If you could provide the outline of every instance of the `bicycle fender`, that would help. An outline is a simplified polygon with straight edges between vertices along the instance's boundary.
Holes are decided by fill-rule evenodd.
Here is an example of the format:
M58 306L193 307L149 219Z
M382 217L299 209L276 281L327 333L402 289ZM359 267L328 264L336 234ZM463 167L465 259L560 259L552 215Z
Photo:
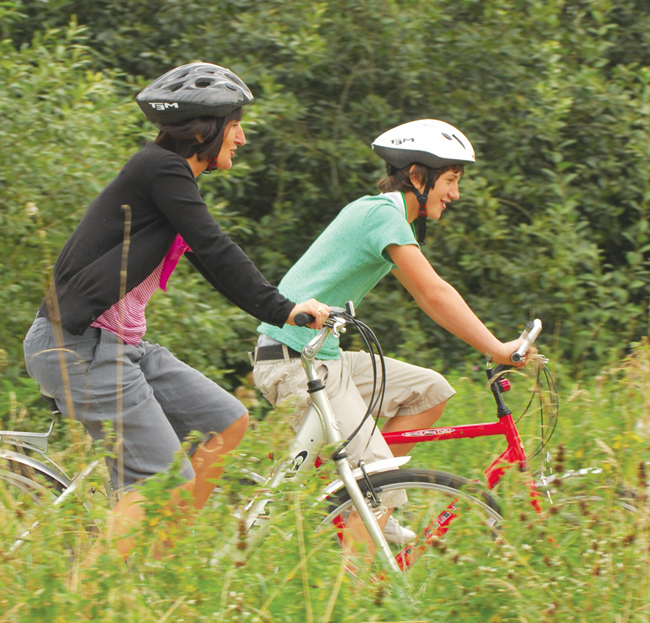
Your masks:
M28 456L11 451L0 449L0 459L6 459L26 466L26 467L34 469L42 472L56 481L58 481L65 489L69 486L71 482L65 475L46 464Z
M411 456L404 456L402 457L394 457L374 462L365 466L365 470L367 474L385 471L389 471L397 469L411 460ZM329 484L323 491L319 497L319 501L324 499L344 486L342 479L337 479ZM363 477L363 472L360 468L356 468L352 473L356 481Z

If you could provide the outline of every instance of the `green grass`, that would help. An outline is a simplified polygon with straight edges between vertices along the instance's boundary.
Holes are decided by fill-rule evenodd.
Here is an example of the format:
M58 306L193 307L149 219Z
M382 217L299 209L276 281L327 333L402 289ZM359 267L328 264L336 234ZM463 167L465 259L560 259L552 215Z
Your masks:
M194 621L290 622L437 621L489 622L650 622L650 549L646 466L650 458L650 358L647 345L640 345L630 359L595 378L561 384L561 419L549 446L552 467L559 472L597 466L601 473L564 481L553 492L554 505L545 502L542 516L532 512L520 473L509 473L498 489L507 517L498 539L455 539L453 548L440 543L424 594L412 601L396 579L392 584L363 584L344 572L338 548L331 534L312 532L320 515L313 502L323 481L317 477L291 487L285 499L275 506L271 532L262 545L249 552L242 538L240 522L234 513L244 495L238 482L226 480L193 526L183 525L174 532L158 513L165 488L173 484L173 474L146 484L151 511L140 535L140 543L128 569L110 549L84 572L79 564L90 543L80 538L78 504L36 510L41 523L25 546L14 555L6 554L17 520L0 506L0 622L113 621L143 623ZM504 446L492 438L423 444L414 451L411 465L444 469L475 479ZM256 472L270 466L269 451L281 455L292 435L278 413L255 422L236 455L229 459L229 474L251 464L251 457L261 457ZM471 377L453 379L457 392L439 425L493 420L494 409L480 371ZM515 413L524 403L529 379L513 378L513 391L505 397ZM154 560L149 551L162 530L176 543L163 560ZM4 426L21 413L21 400L27 401L27 391L13 392L13 416L6 410ZM635 492L634 510L624 511L616 500L622 490ZM523 420L521 426L526 445L535 445L536 426ZM79 446L75 452L59 452L63 462L75 466L83 455ZM101 518L108 512L101 502L91 511ZM65 439L75 438L66 428Z

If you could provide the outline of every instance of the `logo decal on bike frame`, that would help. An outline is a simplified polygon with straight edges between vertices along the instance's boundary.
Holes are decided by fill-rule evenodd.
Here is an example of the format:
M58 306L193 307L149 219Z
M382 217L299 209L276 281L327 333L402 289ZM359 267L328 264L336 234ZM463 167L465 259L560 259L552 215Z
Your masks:
M307 450L304 450L297 454L294 458L291 466L289 471L298 471L307 458L308 454Z
M450 434L454 432L454 429L450 428L439 428L437 429L430 429L414 431L402 433L403 436L407 437L430 436Z

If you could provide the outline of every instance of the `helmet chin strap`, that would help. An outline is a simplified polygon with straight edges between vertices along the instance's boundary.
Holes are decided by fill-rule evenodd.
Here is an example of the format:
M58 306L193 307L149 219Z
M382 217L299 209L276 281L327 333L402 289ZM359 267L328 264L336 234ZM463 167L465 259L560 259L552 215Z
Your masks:
M417 242L420 244L424 244L426 235L426 230L427 216L428 216L426 204L427 204L428 197L432 184L433 171L429 170L424 190L422 193L416 191L416 195L419 205L417 223Z

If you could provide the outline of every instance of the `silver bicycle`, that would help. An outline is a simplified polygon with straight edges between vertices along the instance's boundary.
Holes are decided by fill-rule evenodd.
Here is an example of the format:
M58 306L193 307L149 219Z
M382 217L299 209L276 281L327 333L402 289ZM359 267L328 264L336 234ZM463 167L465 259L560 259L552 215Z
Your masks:
M282 496L282 489L296 476L314 468L318 461L331 459L339 478L324 487L317 501L323 509L323 519L319 528L332 527L341 540L351 511L358 514L375 546L382 569L394 573L408 572L410 578L418 577L417 583L426 583L428 564L437 564L435 549L438 534L446 536L452 521L459 538L467 539L471 531L478 531L490 541L501 520L500 506L497 499L488 489L466 478L435 470L402 468L411 457L396 457L368 464L351 465L345 452L346 440L342 439L322 381L314 371L314 359L330 334L338 337L351 325L360 333L376 368L376 392L368 407L367 418L381 402L383 387L386 381L382 366L374 363L383 357L378 341L370 329L356 318L352 304L347 304L346 309L334 308L323 328L302 350L301 355L311 397L311 406L285 458L278 461L268 477L244 469L243 478L256 485L256 495L238 511L245 525L250 544L248 551L255 551L255 545L265 539L271 524L272 508ZM93 461L78 474L70 477L47 456L48 439L53 429L54 423L46 433L0 431L0 441L14 449L0 449L0 490L32 503L59 505L72 496L79 496L81 503L88 508L91 503L80 485L96 468L99 460ZM408 503L394 511L400 522L418 535L413 543L388 543L376 518L388 511L381 498L385 492L406 491ZM37 524L32 522L26 526L9 550L15 551L24 543ZM538 334L525 331L523 335L528 337L516 356L523 356ZM115 496L109 481L107 497L114 504ZM305 316L302 323L307 324L311 319ZM335 450L323 455L325 448Z

